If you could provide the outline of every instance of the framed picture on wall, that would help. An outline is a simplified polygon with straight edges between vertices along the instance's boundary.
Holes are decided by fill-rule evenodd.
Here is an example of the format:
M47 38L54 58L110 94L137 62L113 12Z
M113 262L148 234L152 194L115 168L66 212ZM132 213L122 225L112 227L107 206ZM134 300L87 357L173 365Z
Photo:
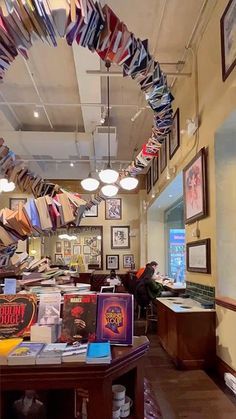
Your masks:
M123 255L123 268L131 268L131 266L134 262L134 255L132 254L127 254Z
M54 257L55 263L56 265L59 261L60 263L63 257L62 253L55 253Z
M207 184L206 165L207 157L205 148L202 148L198 153L183 170L183 182L184 196L185 218L185 224L189 224L207 216L208 212L208 197Z
M165 169L167 165L167 140L166 137L162 144L160 152L160 172L162 173Z
M56 253L62 253L62 243L60 242L56 242Z
M180 137L179 118L179 108L178 108L175 113L173 119L172 129L169 135L169 159L171 159L174 155L178 149L180 145Z
M205 239L193 242L187 243L186 247L187 271L192 272L196 272L210 274L211 272L211 256L210 239L208 238L209 239Z
M66 249L70 249L71 251L71 242L69 240L65 240L64 243L64 251Z
M130 227L128 226L112 226L111 229L111 248L114 249L129 249L130 247Z
M113 269L118 270L119 268L119 255L106 255L106 270L110 270Z
M22 203L23 205L27 202L27 198L10 198L9 201L9 205L10 209L14 211L18 209L19 203Z
M89 209L84 211L85 218L86 217L98 217L98 205L94 205Z
M122 200L119 198L110 198L105 200L105 219L108 220L121 220L122 216Z
M222 72L222 78L224 82L233 70L236 64L236 0L230 0L228 3L226 8L222 16L220 21L221 37L221 50Z
M152 182L154 186L157 181L159 177L159 159L160 158L156 157L152 160L152 173L153 177Z
M74 245L73 246L73 255L80 255L81 253L81 245L76 244Z
M83 248L83 252L84 256L86 253L87 255L91 254L91 250L90 246L86 245L84 245Z
M146 188L148 194L151 190L152 186L152 174L151 165L146 175Z

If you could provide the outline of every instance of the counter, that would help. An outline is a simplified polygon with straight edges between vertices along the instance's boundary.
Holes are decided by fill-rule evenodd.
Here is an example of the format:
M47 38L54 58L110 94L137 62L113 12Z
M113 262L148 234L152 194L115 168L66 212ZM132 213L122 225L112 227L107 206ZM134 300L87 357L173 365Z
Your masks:
M215 310L213 309L205 309L205 308L201 306L201 304L194 300L189 298L171 297L167 297L169 298L157 298L158 302L159 301L171 310L176 313L183 313L204 312L215 312Z

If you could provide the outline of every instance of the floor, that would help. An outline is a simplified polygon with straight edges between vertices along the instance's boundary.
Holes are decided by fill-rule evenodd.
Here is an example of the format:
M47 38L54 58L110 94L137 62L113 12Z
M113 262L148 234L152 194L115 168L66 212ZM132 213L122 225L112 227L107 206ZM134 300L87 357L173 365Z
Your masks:
M145 362L145 376L151 384L154 391L162 413L163 419L236 419L236 398L230 392L223 387L221 388L203 370L183 371L177 370L167 354L160 345L156 334L152 333L148 335L150 342L150 349ZM136 322L136 334L144 334L144 323L141 321Z

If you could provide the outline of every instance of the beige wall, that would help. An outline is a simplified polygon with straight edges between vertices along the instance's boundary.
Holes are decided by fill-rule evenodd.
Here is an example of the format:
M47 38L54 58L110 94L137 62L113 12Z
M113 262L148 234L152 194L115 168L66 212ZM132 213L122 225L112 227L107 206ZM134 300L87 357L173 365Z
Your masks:
M119 255L119 264L121 273L127 271L123 267L123 254L134 254L135 266L139 268L140 262L140 205L142 192L135 194L125 194L116 196L122 199L122 219L115 221L105 220L105 202L102 202L98 207L98 217L89 217L82 219L81 226L90 225L103 225L103 262L104 270L106 270L106 255ZM130 249L118 250L111 249L111 226L126 226L130 226ZM9 198L14 197L27 197L27 194L24 194L16 192L10 193L2 193L0 196L0 208L7 207L9 206ZM41 257L40 248L40 244L38 239L32 239L30 243L30 250L33 246L37 253L35 257ZM46 248L44 254L48 254Z
M166 275L165 256L165 234L164 227L165 229L164 218L164 211L159 211L155 208L150 208L148 211L147 227L148 235L148 261L153 261L151 260L157 261L159 265L158 268L159 272Z
M236 68L230 75L225 82L222 81L221 70L220 20L228 0L218 0L215 8L203 33L199 36L193 49L196 60L196 73L194 69L193 53L189 52L187 68L193 68L192 78L178 78L173 91L175 96L174 107L180 107L180 129L186 130L186 119L195 117L198 113L200 120L200 127L195 137L189 138L187 133L181 135L181 147L169 163L170 167L176 167L178 173L203 146L207 147L209 152L208 169L209 200L210 204L209 216L196 223L186 226L186 238L187 242L193 241L192 232L198 226L200 230L201 238L211 238L212 252L211 250L212 271L211 275L192 273L187 272L187 280L211 286L217 286L216 226L216 189L214 148L216 132L225 120L236 107ZM233 336L233 319L235 324L235 314L224 310L218 331L218 355L232 367L236 365L236 342ZM160 177L160 179L154 187L154 192L159 192L167 186L166 171ZM225 344L231 356L226 356L226 351L222 349ZM150 193L147 199L151 205L152 199ZM217 310L218 316L221 311ZM227 275L224 280L227 281ZM149 235L148 239L152 240Z

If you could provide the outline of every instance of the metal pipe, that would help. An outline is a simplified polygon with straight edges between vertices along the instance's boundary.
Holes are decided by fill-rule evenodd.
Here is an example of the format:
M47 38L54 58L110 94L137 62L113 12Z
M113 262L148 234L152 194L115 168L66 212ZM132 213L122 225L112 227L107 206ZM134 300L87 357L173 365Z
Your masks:
M34 102L0 102L0 106L1 105L9 107L9 105L16 106L37 106L39 107L44 105L48 107L103 107L108 105L104 103L48 103L38 104ZM137 104L110 104L110 109L113 108L138 108ZM147 105L142 109L149 109L151 108Z
M181 72L177 72L165 71L165 73L167 76L184 77L191 77L191 73ZM90 75L94 75L104 77L106 76L107 78L107 74L105 71L95 70L88 70L87 69L86 74ZM123 73L121 72L110 72L108 76L111 77L123 77Z
M45 107L45 105L43 101L37 86L32 73L29 67L28 63L25 58L23 58L24 62L31 80L33 84L35 90L37 94L40 101L40 104L43 108L49 124L52 130L53 129L54 129L53 125L51 121L47 111Z
M16 159L16 162L33 162L52 163L66 163L70 164L73 161L74 164L79 163L89 163L91 159L92 160L105 163L107 161L101 158L100 159L95 157L90 157L87 159L59 159L61 158L53 159L34 159L32 158ZM130 163L130 159L128 160L112 159L111 157L111 163Z

